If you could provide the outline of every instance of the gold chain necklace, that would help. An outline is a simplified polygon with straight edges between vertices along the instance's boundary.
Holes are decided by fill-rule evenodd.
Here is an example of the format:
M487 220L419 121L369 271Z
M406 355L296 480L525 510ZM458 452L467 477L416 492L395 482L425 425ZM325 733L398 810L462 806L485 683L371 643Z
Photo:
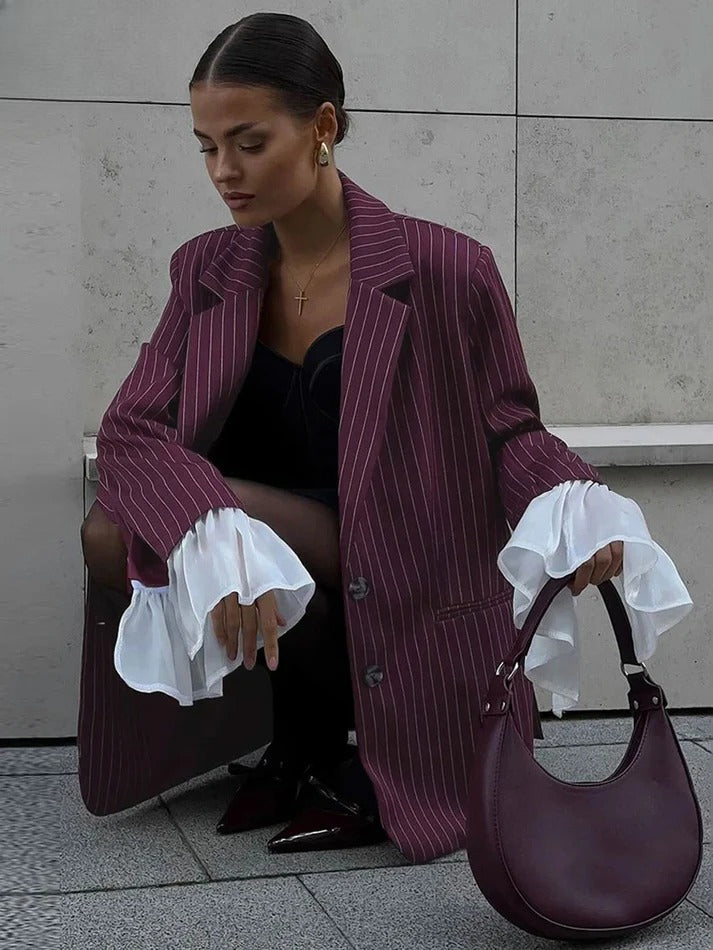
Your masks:
M309 279L303 288L295 278L293 273L284 260L282 261L285 267L300 291L299 296L292 298L298 301L298 317L302 314L303 303L310 299L304 293L312 279L316 270L329 254L337 242L342 233L346 230L348 224L345 224L325 254L312 271Z

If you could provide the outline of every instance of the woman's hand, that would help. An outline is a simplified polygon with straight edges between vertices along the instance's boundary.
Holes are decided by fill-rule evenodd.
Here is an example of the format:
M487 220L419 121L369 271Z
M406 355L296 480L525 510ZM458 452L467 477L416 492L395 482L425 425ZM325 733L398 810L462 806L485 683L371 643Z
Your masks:
M571 589L574 596L578 595L590 584L598 585L620 574L622 570L623 554L623 541L613 541L600 549L589 560L585 562L577 569L573 579L568 585Z
M276 608L275 592L271 590L256 598L252 605L243 605L239 603L235 592L228 594L210 611L217 640L225 649L230 660L235 660L238 650L238 635L242 629L243 661L246 669L252 669L256 663L258 619L263 632L265 655L268 667L272 670L276 669L278 664L278 626L285 626L285 621Z

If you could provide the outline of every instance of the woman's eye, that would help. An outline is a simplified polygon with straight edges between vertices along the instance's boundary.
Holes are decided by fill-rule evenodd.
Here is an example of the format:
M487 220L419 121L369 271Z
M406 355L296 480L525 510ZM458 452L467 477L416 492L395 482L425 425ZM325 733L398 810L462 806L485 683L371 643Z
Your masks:
M238 146L239 149L245 151L257 151L262 148L262 144L252 146ZM214 152L218 150L215 148L204 148L199 150L199 154Z

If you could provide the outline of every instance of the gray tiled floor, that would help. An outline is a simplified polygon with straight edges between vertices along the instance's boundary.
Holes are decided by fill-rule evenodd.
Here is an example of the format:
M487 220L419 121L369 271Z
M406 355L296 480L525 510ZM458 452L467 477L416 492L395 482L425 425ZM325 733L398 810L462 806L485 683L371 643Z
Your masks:
M689 901L713 917L713 900L712 885L713 861L710 844L705 844L703 851L703 858L702 867L696 882L689 895Z
M0 820L4 845L0 855L0 893L23 893L137 886L141 887L187 881L204 881L206 877L164 807L156 801L106 818L95 818L86 812L80 798L76 775L26 775L0 778Z
M47 935L53 930L64 950L84 950L143 947L157 950L225 947L254 950L400 950L443 950L553 947L513 927L489 906L475 885L464 849L425 865L410 865L392 844L353 850L279 856L268 855L264 844L278 827L230 837L217 836L214 827L236 784L223 768L179 787L159 799L107 819L88 815L80 799L76 776L75 748L15 749L0 749L0 829L5 848L0 849L0 947L27 950L52 944ZM632 728L629 716L544 722L545 739L537 742L536 757L543 767L564 780L589 781L606 777L621 760ZM607 948L709 948L712 916L710 845L706 845L702 871L686 902L662 922ZM713 746L713 716L672 717L695 784L710 839L710 780ZM261 749L243 761L255 761Z
M184 950L224 948L241 950L350 950L350 945L335 924L298 879L286 877L279 879L205 884L199 887L172 887L150 890L74 895L66 901L62 915L61 946L91 950L126 950L130 948L180 948Z
M462 864L416 866L411 868L352 872L344 874L318 874L303 877L305 884L331 918L337 923L356 950L370 950L383 947L393 950L495 950L529 948L552 948L554 942L540 939L514 928L490 907L475 886L469 867ZM667 918L647 931L642 931L623 940L607 941L607 950L630 948L666 948L670 950L710 950L710 920L704 913L687 902Z
M77 772L77 747L44 747L42 748L0 748L0 775L43 774L69 774Z

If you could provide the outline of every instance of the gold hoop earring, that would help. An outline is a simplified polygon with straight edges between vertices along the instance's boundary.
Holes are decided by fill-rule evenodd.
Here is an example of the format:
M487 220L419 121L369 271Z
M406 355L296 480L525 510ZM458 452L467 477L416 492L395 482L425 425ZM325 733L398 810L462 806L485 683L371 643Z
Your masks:
M329 150L325 142L321 142L321 143L318 155L318 164L321 166L325 166L329 165L330 161Z

